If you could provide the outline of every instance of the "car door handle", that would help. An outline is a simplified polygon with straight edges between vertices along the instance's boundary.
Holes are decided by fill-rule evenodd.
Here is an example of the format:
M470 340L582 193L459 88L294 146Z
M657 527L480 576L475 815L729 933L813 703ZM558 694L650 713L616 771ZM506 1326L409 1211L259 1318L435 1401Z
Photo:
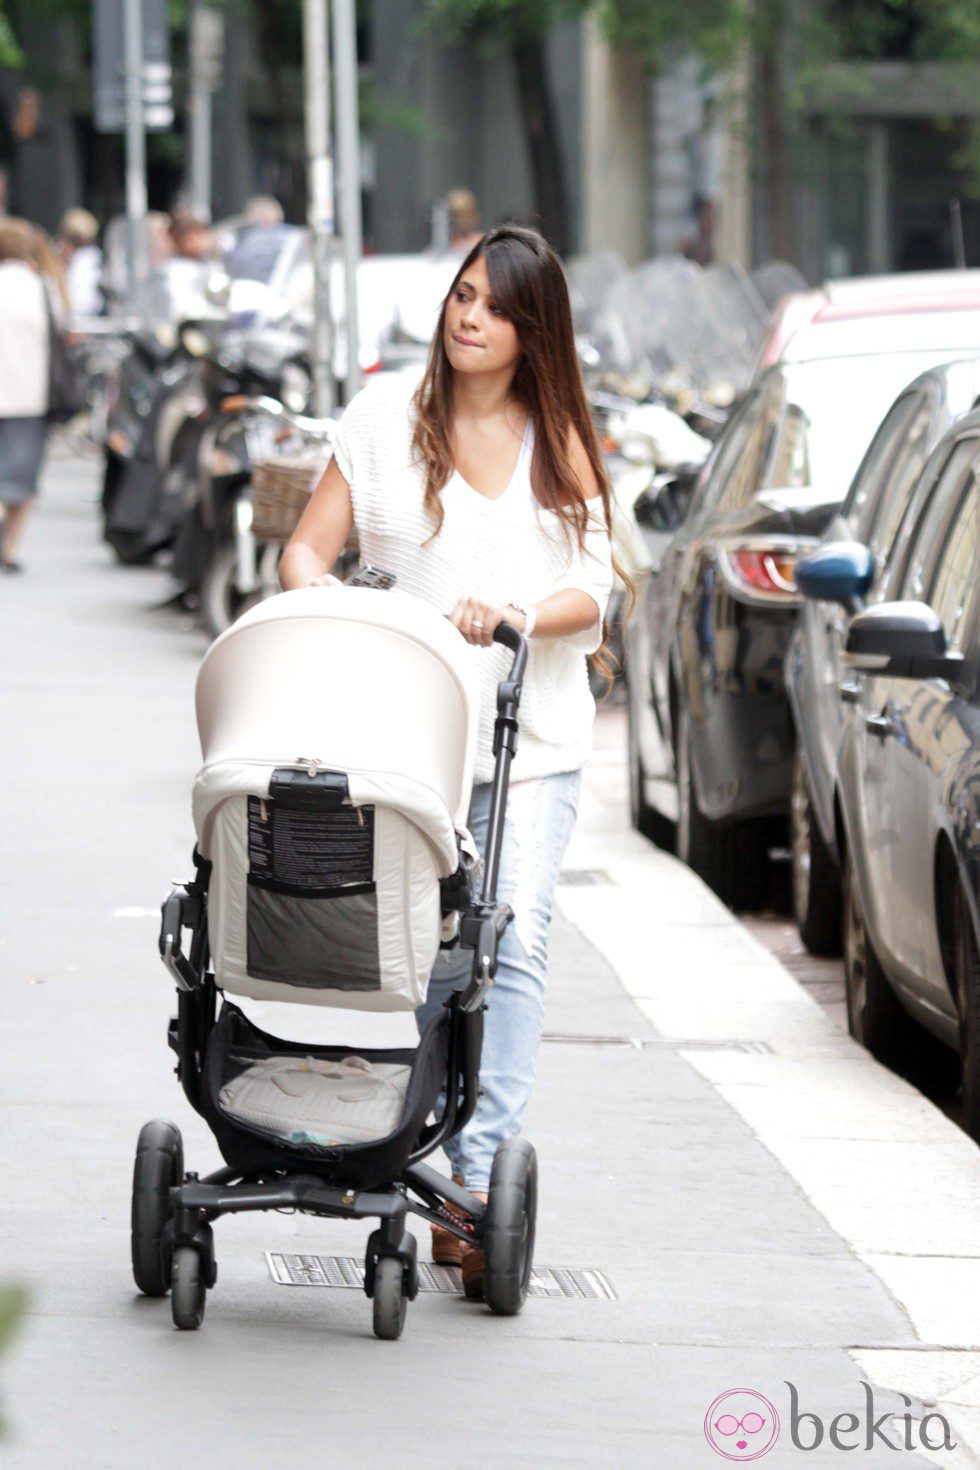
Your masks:
M894 731L892 720L886 714L865 715L865 728L872 735L881 740L888 738Z
M855 704L859 702L861 689L859 684L855 682L843 681L838 686L839 697L843 703L851 704Z

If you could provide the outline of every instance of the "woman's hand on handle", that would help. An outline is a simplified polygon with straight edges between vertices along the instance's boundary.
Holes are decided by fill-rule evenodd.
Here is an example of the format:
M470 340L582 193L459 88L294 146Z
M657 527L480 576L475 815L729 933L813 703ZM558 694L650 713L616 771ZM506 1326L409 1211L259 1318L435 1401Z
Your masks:
M492 646L494 632L500 623L507 621L520 632L524 631L524 615L514 607L491 604L475 598L461 598L449 616L452 623L456 626L468 643L478 646Z
M600 616L599 606L591 594L575 589L563 589L534 604L534 639L551 639L567 637L597 626ZM505 620L523 634L526 624L524 614L513 606L491 604L475 598L461 598L449 617L470 644L489 646L492 642L493 630Z

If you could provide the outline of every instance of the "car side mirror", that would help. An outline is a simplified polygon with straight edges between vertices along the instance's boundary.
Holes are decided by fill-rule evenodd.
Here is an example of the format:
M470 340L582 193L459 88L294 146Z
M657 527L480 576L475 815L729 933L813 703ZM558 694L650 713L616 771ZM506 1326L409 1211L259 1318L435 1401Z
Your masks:
M674 531L684 519L689 508L699 469L692 468L676 471L664 472L654 477L649 487L641 493L634 504L633 513L637 523L645 529L662 533Z
M962 655L949 653L942 621L928 605L912 601L882 603L858 613L849 624L844 656L847 666L866 673L898 678L927 679L937 678L962 686L965 680L966 664Z
M808 599L837 603L850 610L857 610L862 604L872 584L875 569L873 557L868 547L860 543L842 541L823 544L795 563L794 579L797 590Z

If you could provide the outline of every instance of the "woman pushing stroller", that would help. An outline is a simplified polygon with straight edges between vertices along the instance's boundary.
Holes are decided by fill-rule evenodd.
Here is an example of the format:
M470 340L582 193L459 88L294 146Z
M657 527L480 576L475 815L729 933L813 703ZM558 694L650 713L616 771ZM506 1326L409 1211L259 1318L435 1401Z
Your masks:
M478 659L481 700L469 827L481 850L486 836L494 765L493 734L498 684L505 676L509 654L492 640L499 623L509 622L531 642L520 707L520 744L514 761L497 893L515 915L501 941L495 984L489 994L480 1071L481 1097L470 1123L446 1144L455 1179L485 1200L496 1146L519 1130L532 1085L543 1017L547 971L547 936L553 892L577 811L582 766L591 751L594 713L584 658L603 644L603 617L612 582L609 490L577 362L567 289L560 263L539 234L509 225L488 232L467 255L444 302L421 384L415 390L377 385L358 393L343 414L331 460L280 563L284 590L333 583L329 570L356 525L362 560L396 574L399 588L447 613ZM420 1031L470 976L469 955L450 949L436 961L426 1002L417 1013ZM441 1264L461 1264L466 1294L481 1295L483 1252L435 1226L432 1257Z

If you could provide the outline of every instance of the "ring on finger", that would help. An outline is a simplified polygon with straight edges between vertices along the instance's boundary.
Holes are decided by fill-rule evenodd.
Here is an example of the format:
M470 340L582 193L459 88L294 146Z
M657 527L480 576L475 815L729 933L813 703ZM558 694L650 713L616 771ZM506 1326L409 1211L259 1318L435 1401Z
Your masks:
M471 627L478 629L483 629L484 625L483 621L477 620L471 620Z

